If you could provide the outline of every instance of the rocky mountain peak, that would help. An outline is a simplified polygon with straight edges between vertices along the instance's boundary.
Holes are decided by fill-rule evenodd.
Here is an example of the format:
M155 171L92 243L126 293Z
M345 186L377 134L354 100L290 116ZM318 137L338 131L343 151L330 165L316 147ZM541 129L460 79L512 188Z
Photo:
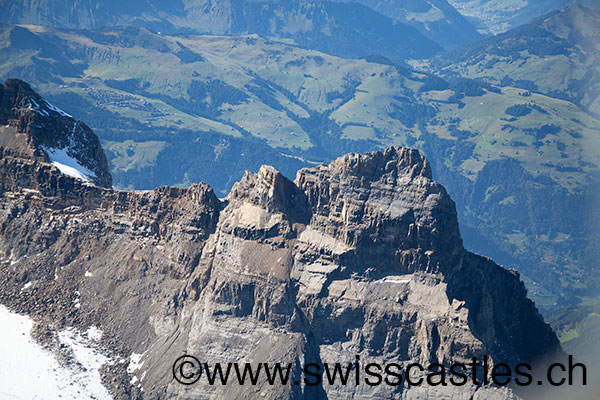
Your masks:
M61 172L77 179L104 187L112 187L112 178L109 171L108 163L97 136L84 124L45 100L26 83L17 79L7 79L0 87L0 143L5 155L27 159L34 157L52 164Z
M313 212L313 222L322 225L332 234L350 245L357 245L362 242L366 251L376 235L382 243L380 249L386 248L386 254L393 254L400 248L419 248L454 253L462 247L454 203L441 185L432 180L430 164L418 150L400 147L390 147L385 150L361 154L348 154L328 164L300 170L295 181L306 195Z
M417 176L422 176L428 179L432 179L431 167L425 157L418 150L399 146L393 146L381 151L371 152L362 154L354 153L348 154L339 158L330 164L330 169L335 172L344 175L353 175L365 180L373 182L382 179L389 181L390 179L407 178L413 179Z
M292 219L307 223L309 218L310 208L306 200L304 193L291 181L280 173L278 170L271 166L262 166L256 174L247 171L239 182L234 185L227 199L236 203L243 202L247 202L271 212L280 212L285 214Z
M163 187L147 192L120 192L86 184L59 173L41 156L27 157L14 151L16 142L40 140L35 152L63 143L59 128L74 120L52 116L45 106L30 110L27 100L11 101L9 127L3 127L0 182L0 303L34 318L40 324L34 334L50 348L65 348L57 331L71 329L87 332L91 326L102 327L98 350L115 360L137 360L137 369L116 361L100 371L116 399L174 397L244 399L244 386L211 385L202 379L189 389L175 382L169 364L184 351L209 362L281 362L299 366L305 363L344 361L352 354L377 363L449 363L489 354L495 363L535 362L561 350L556 336L539 315L516 274L462 248L454 203L441 185L432 180L428 162L419 151L399 147L363 154L349 154L330 163L301 170L293 183L274 168L265 165L256 173L247 172L222 203L207 184L198 184L186 189ZM359 398L475 398L508 397L505 389L467 386L451 393L442 388L421 389L408 386L364 387ZM262 381L255 388L269 398L351 398L353 388L340 384L318 386L272 385ZM45 133L28 123L19 129L20 118L30 118L50 131ZM81 143L97 144L97 138L89 133ZM18 84L4 91L26 93Z

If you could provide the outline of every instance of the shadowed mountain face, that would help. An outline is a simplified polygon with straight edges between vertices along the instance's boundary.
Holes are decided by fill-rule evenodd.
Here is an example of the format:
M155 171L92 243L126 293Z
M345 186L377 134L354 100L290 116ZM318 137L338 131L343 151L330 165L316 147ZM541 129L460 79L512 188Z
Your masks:
M452 6L445 0L360 0L358 2L386 16L414 27L425 36L440 44L447 49L452 49L485 37ZM349 3L355 1L342 0Z
M165 33L204 33L224 35L257 34L272 39L279 40L345 57L362 57L374 54L382 54L398 62L411 58L427 58L441 50L440 46L409 25L393 20L359 4L345 4L323 1L304 1L258 2L238 0L217 1L213 0L185 1L181 3L150 0L130 4L126 2L104 2L96 7L96 2L56 0L36 0L24 6L21 1L1 0L0 5L0 22L32 24L66 28L98 28L114 26L138 26Z
M42 159L3 150L0 166L0 256L4 262L0 263L0 302L32 317L39 323L34 334L51 350L60 346L56 333L70 327L82 332L95 325L104 333L95 345L113 362L101 368L105 384L116 398L243 398L248 389L237 385L209 385L204 379L187 388L173 380L171 365L184 350L207 362L289 362L293 367L311 362L344 362L358 354L364 361L399 364L468 362L471 357L489 354L495 363L539 362L561 352L555 335L540 317L516 271L508 270L463 249L454 203L441 185L432 180L430 163L416 150L400 147L362 154L348 154L328 164L300 170L293 183L272 167L264 166L255 174L247 172L222 202L205 183L183 189L165 187L145 192L120 192L83 183L60 172ZM470 385L459 387L363 386L329 385L271 385L261 380L254 388L270 398L337 398L352 395L358 398L408 396L509 398L510 390ZM19 136L17 131L2 131L4 144ZM131 359L137 367L127 369Z
M276 39L288 39L301 46L344 57L363 57L375 54L381 54L395 61L400 62L407 59L429 57L442 49L438 44L426 38L413 27L393 20L359 4L346 4L330 2L309 1L289 2L285 1L278 3L249 3L245 5L243 22L245 27L231 33L256 33L264 37ZM209 20L213 20L213 16L208 16Z
M116 0L110 0L99 2L92 0L36 0L28 2L9 0L1 0L0 5L0 18L5 22L74 28L96 28L137 22L142 23L154 21L158 24L166 23L160 19L168 15L179 16L184 15L185 9L183 2L177 0L173 1L155 0L144 0L128 2Z

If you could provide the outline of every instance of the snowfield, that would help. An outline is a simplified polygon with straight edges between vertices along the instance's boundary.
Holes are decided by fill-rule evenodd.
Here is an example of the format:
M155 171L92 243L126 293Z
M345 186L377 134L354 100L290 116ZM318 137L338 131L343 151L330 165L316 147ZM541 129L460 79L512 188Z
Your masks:
M0 364L0 399L29 400L42 399L46 400L62 399L111 399L110 395L101 382L99 368L105 363L109 362L108 358L98 352L91 343L100 337L99 329L95 328L85 337L73 330L66 330L59 333L59 340L70 348L80 366L67 367L60 364L52 353L42 347L31 338L30 332L34 324L29 317L17 314L0 305L0 353L2 357Z
M67 149L43 148L43 149L48 155L52 164L58 168L63 174L76 178L85 182L90 182L90 178L95 178L96 176L93 172L80 164L79 161L72 157L67 153Z

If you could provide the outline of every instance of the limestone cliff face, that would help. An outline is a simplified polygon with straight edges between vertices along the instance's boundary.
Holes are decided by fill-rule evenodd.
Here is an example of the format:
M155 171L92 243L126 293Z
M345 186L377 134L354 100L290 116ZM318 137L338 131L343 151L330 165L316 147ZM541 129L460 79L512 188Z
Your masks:
M43 159L23 154L1 155L0 232L0 302L37 320L36 336L51 347L57 330L71 326L83 331L93 325L103 330L102 350L114 360L128 360L132 353L142 354L143 367L127 373L127 362L115 362L104 369L105 384L117 398L256 398L259 394L266 398L439 398L508 398L510 393L499 388L477 387L342 386L270 385L263 379L255 386L209 386L204 378L187 388L173 380L171 365L184 351L206 362L288 362L297 365L313 362L353 362L356 354L368 362L424 363L438 362L447 364L489 354L495 362L534 362L560 350L556 337L537 312L517 274L463 249L454 204L442 186L432 180L429 162L416 150L394 147L381 152L347 155L329 164L301 170L293 183L271 167L262 167L256 174L247 173L222 202L207 185L199 184L186 189L162 188L147 192L118 192L65 177Z

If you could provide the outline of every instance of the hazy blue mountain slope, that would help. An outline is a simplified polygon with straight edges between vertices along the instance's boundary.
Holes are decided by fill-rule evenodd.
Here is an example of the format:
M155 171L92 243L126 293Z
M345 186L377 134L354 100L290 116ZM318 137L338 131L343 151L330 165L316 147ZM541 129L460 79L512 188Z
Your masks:
M299 1L301 2L284 2L276 4L262 3L248 3L245 8L245 20L246 28L236 33L256 33L264 37L290 39L300 46L346 57L352 57L381 54L398 61L409 58L418 58L425 54L433 55L441 49L438 44L426 38L411 26L393 20L359 4L346 4L331 2Z
M354 3L347 4L324 1L308 1L258 2L239 0L184 0L172 2L161 0L145 0L141 2L122 2L112 1L99 3L82 0L73 2L65 0L33 0L24 4L18 0L0 0L0 21L9 23L32 24L64 28L99 28L115 26L137 26L147 28L154 32L173 33L187 32L234 35L255 33L275 40L279 40L345 57L361 57L373 54L382 54L396 61L408 59L429 57L442 49L438 44L422 35L417 29L382 15L365 6Z
M497 34L518 26L528 23L532 20L549 12L563 8L575 2L575 0L504 0L500 1L478 0L449 0L449 3L453 5L461 14L467 17L483 31L489 32L493 34Z
M427 37L439 43L447 49L454 48L484 38L471 23L445 0L359 0L358 2L386 16L408 24L414 27ZM356 0L340 0L346 2L353 2Z
M110 0L99 2L92 0L35 0L31 1L9 0L0 0L0 20L4 22L42 25L69 28L96 28L126 24L154 24L158 27L162 26L168 27L167 16L172 18L185 15L185 7L183 2L179 0L168 1L162 0L139 0L129 2L116 0Z

